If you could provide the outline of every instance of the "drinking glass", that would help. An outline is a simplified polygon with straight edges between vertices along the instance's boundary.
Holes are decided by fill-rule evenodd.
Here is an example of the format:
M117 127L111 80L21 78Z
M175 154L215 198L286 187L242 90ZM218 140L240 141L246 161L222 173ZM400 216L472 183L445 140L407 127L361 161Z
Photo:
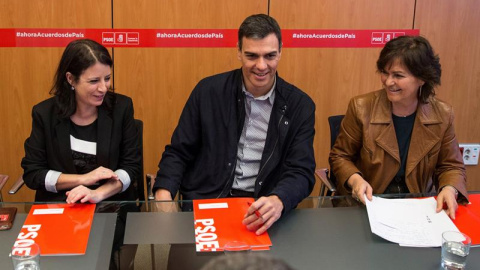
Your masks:
M34 243L27 244L23 244L16 247L13 247L10 256L12 260L13 266L15 270L40 270L40 248L38 244Z
M465 269L466 264L467 256L469 252L471 241L470 237L463 233L456 231L447 231L442 233L441 263L441 264L444 269Z

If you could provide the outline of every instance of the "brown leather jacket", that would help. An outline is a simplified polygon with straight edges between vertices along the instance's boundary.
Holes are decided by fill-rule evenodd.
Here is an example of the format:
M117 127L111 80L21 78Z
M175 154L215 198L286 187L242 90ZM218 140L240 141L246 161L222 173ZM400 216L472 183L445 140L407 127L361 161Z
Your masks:
M353 173L360 173L367 182L372 186L374 195L383 193L400 168L400 161L398 145L393 124L391 103L383 89L353 98L350 102L337 139L329 157L330 166L337 179L337 187L340 193L347 194L346 182ZM451 106L435 98L431 98L428 104L419 103L412 133L406 167L406 183L411 193L428 192L433 192L447 185L453 185L459 192L458 199L463 201L467 197L465 169L454 130L453 122L454 116Z

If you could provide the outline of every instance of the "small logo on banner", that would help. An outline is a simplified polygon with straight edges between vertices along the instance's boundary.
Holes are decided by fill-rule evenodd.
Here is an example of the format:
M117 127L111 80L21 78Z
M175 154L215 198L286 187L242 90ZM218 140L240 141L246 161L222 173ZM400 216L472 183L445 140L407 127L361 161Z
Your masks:
M405 34L405 32L397 32L393 33L393 38L399 37L400 36L404 36Z
M381 44L385 43L383 41L383 33L381 32L372 32L372 35L371 44Z
M102 35L102 44L108 45L112 45L115 44L115 37L113 32L103 32Z
M405 32L372 32L371 44L384 44L390 41L390 40L400 36L404 36L405 34Z
M390 40L394 38L394 33L384 33L384 43L386 43L390 41Z
M138 45L139 43L139 33L137 32L129 32L131 33L127 33L127 44Z
M115 33L115 44L124 44L128 43L126 41L126 33L122 32L118 32L120 33Z
M139 45L139 32L102 32L102 44L107 45Z

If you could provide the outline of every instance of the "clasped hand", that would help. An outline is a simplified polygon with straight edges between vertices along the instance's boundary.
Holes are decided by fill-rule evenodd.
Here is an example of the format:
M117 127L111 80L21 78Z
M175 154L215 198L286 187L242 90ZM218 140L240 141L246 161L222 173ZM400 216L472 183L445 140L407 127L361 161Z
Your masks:
M76 187L71 190L66 192L67 197L66 202L71 204L76 202L80 200L81 203L89 202L92 203L97 203L103 200L101 193L96 190L93 190L87 187L93 185L102 180L109 179L119 181L119 177L111 170L107 168L101 166L96 169L81 176L81 182L82 184Z
M102 180L107 179L112 179L119 180L118 176L110 169L101 166L96 169L88 173L84 174L81 178L81 184L85 186L89 186L93 185Z
M99 193L95 190L93 190L82 185L76 187L71 190L66 192L67 197L66 202L70 204L78 202L80 200L81 203L89 202L92 203L97 203L101 201L102 200Z

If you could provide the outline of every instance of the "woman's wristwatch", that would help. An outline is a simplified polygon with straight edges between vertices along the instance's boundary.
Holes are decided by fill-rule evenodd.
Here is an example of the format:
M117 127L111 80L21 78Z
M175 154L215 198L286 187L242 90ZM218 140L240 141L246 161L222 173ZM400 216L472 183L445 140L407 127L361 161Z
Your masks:
M442 188L443 191L443 188L448 187L446 186L453 188L453 189L455 193L455 199L459 198L458 197L458 192L459 194L458 190L453 186L451 185L447 185L443 187Z

